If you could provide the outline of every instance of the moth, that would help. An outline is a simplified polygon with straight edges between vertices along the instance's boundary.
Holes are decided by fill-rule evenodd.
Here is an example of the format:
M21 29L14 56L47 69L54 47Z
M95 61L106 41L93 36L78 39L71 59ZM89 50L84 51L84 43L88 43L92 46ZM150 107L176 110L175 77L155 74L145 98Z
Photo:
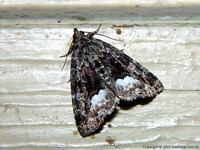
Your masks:
M70 78L73 109L75 117L76 125L81 136L84 137L94 133L96 131L101 127L107 117L113 112L120 101L133 101L139 99L144 99L154 97L158 94L163 91L164 87L160 80L156 76L150 72L144 67L127 55L120 50L109 44L99 39L93 37L99 30L100 26L96 31L92 32L87 32L79 31L75 28L71 45L67 53L61 57L68 57L71 53L71 73Z

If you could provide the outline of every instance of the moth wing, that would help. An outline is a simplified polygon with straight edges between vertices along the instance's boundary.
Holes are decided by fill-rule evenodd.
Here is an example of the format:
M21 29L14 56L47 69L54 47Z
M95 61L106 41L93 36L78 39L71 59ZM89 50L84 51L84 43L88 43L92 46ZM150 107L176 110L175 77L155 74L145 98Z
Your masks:
M114 110L115 109L118 98L114 95L106 90L103 86L99 77L95 72L84 53L81 51L77 50L75 51L74 51L72 55L71 66L71 75L70 79L71 83L72 99L73 104L76 123L79 133L84 137L89 135L99 129L103 123L106 117L111 114Z
M136 61L131 58L121 51L109 44L98 39L96 39L95 42L96 45L101 45L101 47L99 50L101 54L100 61L107 67L105 68L110 68L111 75L110 76L112 79L113 83L115 86L118 97L122 100L130 101L133 100L140 98L150 98L154 97L158 94L163 91L164 88L160 80L152 73Z

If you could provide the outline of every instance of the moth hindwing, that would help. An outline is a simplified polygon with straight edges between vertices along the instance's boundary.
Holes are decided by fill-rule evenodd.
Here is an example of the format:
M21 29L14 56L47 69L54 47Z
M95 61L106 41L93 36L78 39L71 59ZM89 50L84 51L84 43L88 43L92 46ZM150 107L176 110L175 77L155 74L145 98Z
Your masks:
M93 133L100 128L104 121L106 117L112 113L115 109L120 100L125 101L133 101L139 99L143 99L155 97L158 94L163 91L164 87L158 78L137 62L128 56L124 53L113 46L101 40L97 39L93 37L97 32L98 30L94 32L87 32L79 31L75 28L72 42L69 50L67 54L62 56L66 56L72 54L71 65L71 73L70 77L73 109L75 116L76 123L78 130L82 137L85 137Z

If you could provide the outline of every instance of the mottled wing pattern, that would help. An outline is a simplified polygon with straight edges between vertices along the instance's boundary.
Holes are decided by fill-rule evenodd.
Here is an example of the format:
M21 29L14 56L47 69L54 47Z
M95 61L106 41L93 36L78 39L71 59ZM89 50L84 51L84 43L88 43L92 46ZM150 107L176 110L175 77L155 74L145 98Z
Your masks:
M76 123L78 129L80 134L84 137L89 135L97 130L102 124L107 116L111 114L114 111L118 98L114 95L103 88L102 83L99 76L98 76L88 60L87 56L83 53L83 50L87 51L89 47L86 47L80 50L75 51L74 50L72 54L71 67L71 77L72 100L73 104Z
M149 98L154 97L158 94L163 91L164 88L162 84L158 78L150 72L144 67L134 60L121 51L109 44L98 39L94 39L92 44L97 46L96 47L101 53L101 57L99 57L99 59L106 68L108 68L110 73L111 73L110 78L112 78L113 84L114 85L115 85L116 92L115 92L118 97L122 100L130 101L139 98Z
M71 68L71 76L70 76L72 95L72 100L73 104L76 123L78 129L80 134L84 137L89 135L99 129L103 123L106 117L111 114L114 110L119 100L131 101L140 98L147 98L154 97L163 90L164 87L158 78L137 62L116 48L107 43L100 40L92 37L97 31L89 33L86 35L82 32L74 29L73 41L69 51L65 56L66 56L72 53Z

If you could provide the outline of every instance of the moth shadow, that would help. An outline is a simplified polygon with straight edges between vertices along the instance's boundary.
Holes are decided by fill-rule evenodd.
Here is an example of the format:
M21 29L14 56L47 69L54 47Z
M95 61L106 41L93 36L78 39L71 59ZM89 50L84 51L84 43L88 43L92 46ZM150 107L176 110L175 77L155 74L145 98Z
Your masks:
M135 106L138 105L145 105L151 102L155 97L151 97L153 98L145 98L145 99L143 98L132 101L128 101L120 100L120 104L118 105L120 108L121 109L126 110L130 109ZM111 115L107 116L104 122L101 127L96 130L96 131L91 134L92 135L100 133L100 131L104 128L106 123L111 122L116 115L117 115L118 111L118 109L115 109L115 110Z
M138 105L145 105L151 102L151 100L152 102L155 97L150 97L152 98L141 98L131 101L129 101L121 100L119 106L121 109L126 110L130 109L135 106Z

